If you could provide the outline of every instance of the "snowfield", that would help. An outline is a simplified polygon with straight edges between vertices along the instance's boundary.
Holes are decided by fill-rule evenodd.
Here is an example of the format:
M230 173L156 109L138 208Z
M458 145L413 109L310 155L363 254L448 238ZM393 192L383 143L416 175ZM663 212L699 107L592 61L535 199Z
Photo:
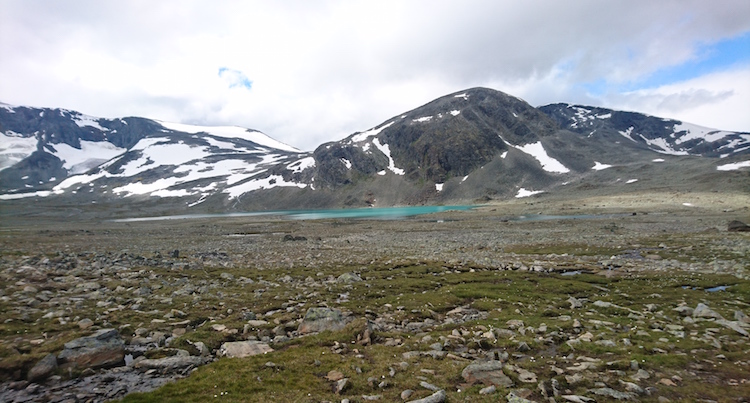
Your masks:
M539 161L545 171L555 173L567 173L571 171L561 163L548 155L541 142L537 142L535 143L527 144L523 146L515 146L520 150L530 155Z
M300 152L300 150L278 141L268 136L261 132L248 129L236 126L203 126L165 122L156 120L159 124L168 129L175 131L195 134L200 133L206 133L217 137L230 138L237 138L250 141L259 145L273 148L285 151L294 152Z
M38 140L34 137L23 137L19 134L11 131L6 131L4 134L0 132L0 171L10 167L21 161L31 155L37 148Z

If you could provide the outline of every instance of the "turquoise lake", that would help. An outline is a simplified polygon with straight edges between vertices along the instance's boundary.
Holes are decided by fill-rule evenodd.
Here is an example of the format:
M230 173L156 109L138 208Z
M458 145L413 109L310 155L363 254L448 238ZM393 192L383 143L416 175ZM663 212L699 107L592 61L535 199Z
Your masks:
M346 218L353 219L377 219L392 220L421 215L447 211L463 211L472 209L477 206L411 206L407 207L367 208L345 209L313 210L297 210L275 211L232 213L210 214L194 214L116 219L115 222L131 222L188 219L215 218L242 217L267 216L282 216L290 219L307 220Z

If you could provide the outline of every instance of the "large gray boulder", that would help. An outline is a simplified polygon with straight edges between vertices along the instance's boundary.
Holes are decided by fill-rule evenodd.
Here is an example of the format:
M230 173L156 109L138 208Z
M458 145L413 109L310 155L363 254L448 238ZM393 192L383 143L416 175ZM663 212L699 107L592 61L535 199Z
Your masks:
M503 372L503 362L498 360L490 360L492 361L476 362L469 365L462 371L462 376L465 381L470 384L474 384L479 383L487 385L491 385L500 386L506 388L513 386L514 382L507 376Z
M125 350L124 342L116 329L102 329L89 336L79 338L65 344L63 351L57 356L62 365L75 367L80 369L91 368L113 367L122 364L124 360Z
M343 329L346 325L346 319L340 310L331 308L317 307L319 308L309 308L298 328L298 332L301 334L305 334L326 331L326 330L335 331Z

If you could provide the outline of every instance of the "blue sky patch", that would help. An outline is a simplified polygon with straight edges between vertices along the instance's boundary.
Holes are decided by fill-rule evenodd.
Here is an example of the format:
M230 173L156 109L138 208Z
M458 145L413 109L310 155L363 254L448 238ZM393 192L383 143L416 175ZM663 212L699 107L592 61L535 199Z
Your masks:
M229 88L238 88L236 87L244 88L249 90L252 88L253 82L242 72L238 70L232 69L225 67L220 67L218 71L218 76L224 80L229 86Z
M741 35L716 42L700 44L696 46L695 57L679 65L665 67L654 72L647 77L623 83L613 83L603 79L578 84L588 93L595 96L599 96L611 91L620 92L627 92L658 87L685 81L709 74L729 69L736 66L750 63L750 31Z

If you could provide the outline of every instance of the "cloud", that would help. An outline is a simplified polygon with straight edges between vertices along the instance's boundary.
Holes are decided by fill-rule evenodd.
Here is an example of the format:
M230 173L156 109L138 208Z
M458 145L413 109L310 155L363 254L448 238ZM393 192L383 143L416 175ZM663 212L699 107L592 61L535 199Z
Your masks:
M218 76L224 80L229 86L229 88L235 88L240 87L249 90L252 88L253 83L245 74L240 71L232 69L225 67L221 67L218 71Z
M55 0L0 0L0 101L15 104L64 107L100 117L135 115L191 123L247 126L304 150L366 129L448 93L476 86L490 87L521 97L536 106L557 101L619 106L646 112L691 114L693 123L750 130L750 122L729 118L727 113L712 114L719 104L731 109L746 94L740 82L729 83L712 76L727 71L734 58L722 58L708 70L696 70L692 64L727 40L750 32L750 2L689 0L678 1L580 0L569 2L538 0L515 2L468 0L458 3L450 0L282 2L226 0L218 4L199 0L178 0L110 2L75 0L62 3Z

